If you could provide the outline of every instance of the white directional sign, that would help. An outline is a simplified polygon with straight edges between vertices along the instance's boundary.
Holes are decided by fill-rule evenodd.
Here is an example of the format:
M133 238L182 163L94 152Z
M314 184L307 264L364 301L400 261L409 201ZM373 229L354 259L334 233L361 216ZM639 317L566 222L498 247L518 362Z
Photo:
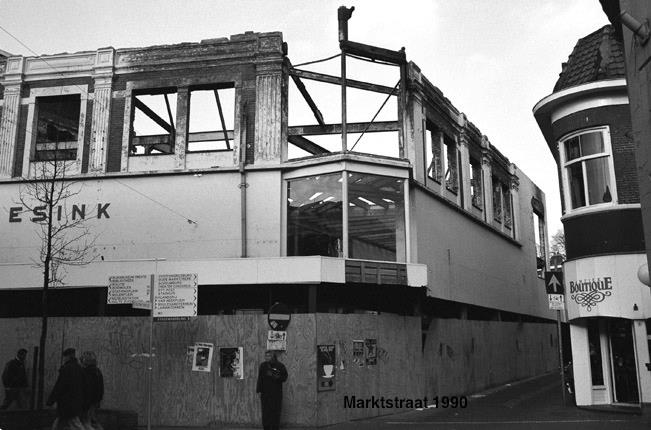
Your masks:
M158 276L158 284L155 293L154 317L161 318L190 317L197 316L197 298L198 274L167 274Z
M113 276L109 277L109 281L107 299L107 304L130 304L144 302L148 302L150 294L150 275L121 275L119 276Z
M562 294L548 294L549 304L549 309L554 310L564 310L565 308L564 295Z

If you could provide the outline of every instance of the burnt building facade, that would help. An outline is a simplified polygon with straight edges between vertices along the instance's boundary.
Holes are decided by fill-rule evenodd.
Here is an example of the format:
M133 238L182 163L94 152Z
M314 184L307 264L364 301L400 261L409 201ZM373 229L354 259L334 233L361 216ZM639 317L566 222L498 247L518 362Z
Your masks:
M52 179L52 166L61 166L56 183L73 183L75 193L53 210L53 220L80 219L89 230L92 259L83 265L68 266L50 290L51 335L48 341L47 385L53 383L61 344L94 350L107 378L106 407L138 410L141 421L146 416L145 363L149 311L126 304L111 304L107 286L111 276L132 275L197 274L197 317L154 324L153 405L157 425L204 425L212 422L257 423L260 409L255 392L255 373L268 341L267 313L274 302L283 302L292 313L283 357L290 375L285 392L283 423L318 426L391 411L344 409L343 396L391 395L412 398L441 394L458 395L554 369L557 341L541 278L547 258L545 194L483 135L401 52L343 42L345 61L364 56L398 65L395 88L292 67L281 33L249 33L179 45L93 51L37 57L8 56L2 60L0 135L0 193L5 209L0 256L0 315L3 319L3 351L38 342L42 270L33 263L43 248L38 233L43 211L22 202L25 187ZM391 100L390 119L357 123L320 112L318 94L309 91L310 82L327 84L353 98L357 90ZM213 373L193 372L187 361L187 347L197 342L243 349L243 380L218 376L219 354L214 355ZM321 390L315 345L334 345L334 383ZM314 121L308 124L289 124L291 90L306 102ZM359 359L353 341L375 340L377 356Z

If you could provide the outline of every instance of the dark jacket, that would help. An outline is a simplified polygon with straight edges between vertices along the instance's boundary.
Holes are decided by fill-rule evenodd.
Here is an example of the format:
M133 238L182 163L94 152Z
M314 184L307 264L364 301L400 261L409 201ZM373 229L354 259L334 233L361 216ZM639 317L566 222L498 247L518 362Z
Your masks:
M84 410L88 410L91 405L98 405L103 398L104 388L103 376L100 370L95 366L88 366L83 368L84 384L84 402L83 406Z
M84 382L83 371L76 358L68 361L60 368L58 377L54 387L48 399L47 404L50 405L57 403L57 408L58 416L62 418L70 418L79 416L82 412L84 393Z
M278 361L273 362L262 362L259 368L256 390L257 393L262 393L263 397L270 396L274 397L277 396L282 398L282 384L288 379L288 374L284 365Z
M15 358L7 362L7 363L2 374L2 381L5 388L23 388L28 386L26 372L24 364L25 363Z

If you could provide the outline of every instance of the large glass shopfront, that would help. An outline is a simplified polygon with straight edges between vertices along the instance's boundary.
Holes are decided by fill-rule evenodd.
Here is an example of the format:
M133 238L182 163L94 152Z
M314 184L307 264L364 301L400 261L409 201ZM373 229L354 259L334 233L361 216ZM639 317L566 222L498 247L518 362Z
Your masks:
M344 171L287 180L287 256L317 255L372 260L405 262L406 256L405 181L401 178L362 173Z

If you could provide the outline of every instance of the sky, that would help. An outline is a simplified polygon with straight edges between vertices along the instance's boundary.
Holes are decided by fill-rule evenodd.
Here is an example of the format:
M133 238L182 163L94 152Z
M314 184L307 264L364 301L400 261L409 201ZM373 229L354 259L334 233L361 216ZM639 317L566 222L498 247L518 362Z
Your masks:
M356 7L349 24L349 40L397 50L405 46L408 60L416 63L427 78L488 137L491 142L545 192L548 214L547 223L550 236L562 226L557 174L555 163L532 114L534 104L552 92L563 62L567 60L577 40L608 23L598 0L458 0L453 2L441 0L398 1L368 0L331 1L267 0L212 1L130 0L96 1L92 0L0 0L0 25L6 32L0 29L0 50L25 56L94 50L103 47L125 48L198 41L254 31L281 31L293 65L338 54L337 29L337 8L342 5ZM397 78L395 71L384 74L369 74L351 67L351 77L393 86ZM359 113L360 119L368 121L382 100L369 101L374 107ZM338 62L318 66L315 70L338 74ZM328 103L337 105L336 91L331 91L331 100L324 100L326 113Z

